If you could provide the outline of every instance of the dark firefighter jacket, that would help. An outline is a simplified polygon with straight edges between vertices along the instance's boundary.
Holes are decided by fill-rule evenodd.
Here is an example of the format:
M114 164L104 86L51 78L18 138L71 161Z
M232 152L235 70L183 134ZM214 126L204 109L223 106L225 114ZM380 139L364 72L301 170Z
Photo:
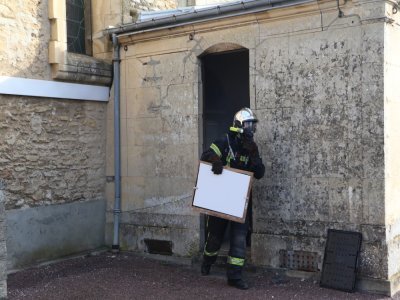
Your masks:
M230 167L253 172L256 179L259 179L263 177L265 172L265 167L260 157L258 149L254 142L251 150L245 149L243 146L243 141L238 133L230 131L224 137L213 142L209 148L202 153L201 160L208 162L214 162L220 160L222 161L224 166L228 166Z

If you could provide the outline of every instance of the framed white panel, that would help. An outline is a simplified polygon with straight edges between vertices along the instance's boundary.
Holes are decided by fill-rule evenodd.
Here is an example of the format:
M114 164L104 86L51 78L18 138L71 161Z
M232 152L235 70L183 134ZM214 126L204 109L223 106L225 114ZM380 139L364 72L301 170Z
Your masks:
M210 163L200 161L197 180L193 197L192 207L197 211L242 223L244 223L246 215L252 180L253 180L253 173L227 167L225 167L221 175L215 175L211 170L212 167Z

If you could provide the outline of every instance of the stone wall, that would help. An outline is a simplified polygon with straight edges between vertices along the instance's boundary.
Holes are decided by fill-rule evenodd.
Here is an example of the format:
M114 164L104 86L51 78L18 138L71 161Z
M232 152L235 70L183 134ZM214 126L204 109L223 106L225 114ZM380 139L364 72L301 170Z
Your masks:
M6 208L11 209L89 200L103 198L105 178L105 104L99 103L77 101L41 99L7 96L0 96L0 134L3 138L0 144L0 177L5 184Z
M160 10L173 9L177 7L177 1L175 0L130 0L130 6L135 9L144 11L153 10Z
M0 299L3 299L7 297L7 258L6 235L6 226L4 202L5 201L4 192L3 194L4 184L0 178Z
M39 79L50 79L50 66L48 63L48 42L50 35L50 25L48 17L48 12L47 1L35 0L29 0L25 1L0 1L0 60L2 63L0 70L0 75Z
M8 268L23 267L42 260L51 259L94 248L104 245L104 215L106 104L90 101L76 101L0 94L0 214L0 225L8 224L10 229L6 235L1 225L0 232L0 289L3 285L3 258L7 260ZM45 86L52 77L50 68L49 41L60 33L65 26L65 16L60 16L64 21L50 30L49 9L55 2L36 0L25 1L0 1L0 76L44 80L37 83ZM83 70L94 69L99 66L105 70L101 84L109 84L111 74L111 66L104 63L98 64L85 60L85 64L77 63ZM30 93L21 86L21 94ZM4 253L6 239L8 252ZM84 78L79 77L77 83L81 83ZM81 232L86 232L89 236L83 236Z
M104 138L106 106L102 103L46 99L0 95L0 134L3 138L0 144L0 178L5 183L6 209L44 205L101 198L104 181L105 156L104 152L105 136ZM1 1L0 6L0 35L2 42L0 46L0 59L2 63L0 75L36 79L50 79L50 67L48 55L48 45L50 37L50 24L48 10L49 1L30 0L26 1Z

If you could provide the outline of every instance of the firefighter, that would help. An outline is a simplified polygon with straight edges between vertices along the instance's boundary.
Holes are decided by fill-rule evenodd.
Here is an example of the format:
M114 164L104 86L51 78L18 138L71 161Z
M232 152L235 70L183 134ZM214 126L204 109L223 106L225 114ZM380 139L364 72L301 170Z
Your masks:
M253 172L256 179L260 179L264 176L265 168L259 153L258 148L253 138L258 120L255 114L248 108L243 108L235 114L232 126L227 134L222 138L215 141L211 144L210 148L202 153L201 160L212 163L212 172L218 175L223 172L223 166L228 166L230 167ZM227 262L227 277L229 285L244 290L248 289L248 285L242 278L242 270L245 261L246 243L246 238L249 227L249 213L247 213L246 220L244 224L212 216L207 216L206 225L206 229L207 235L205 244L201 269L202 276L210 273L211 266L216 260L228 224L230 223L230 247Z

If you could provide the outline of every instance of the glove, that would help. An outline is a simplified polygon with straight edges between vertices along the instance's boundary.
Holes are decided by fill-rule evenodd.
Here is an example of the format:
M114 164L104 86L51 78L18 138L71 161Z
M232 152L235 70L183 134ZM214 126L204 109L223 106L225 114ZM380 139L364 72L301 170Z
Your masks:
M221 174L223 170L223 165L222 161L219 160L212 163L212 172L217 175Z
M254 176L256 179L260 179L264 176L265 172L265 167L263 163L261 158L255 158L252 162L251 170L254 174Z

